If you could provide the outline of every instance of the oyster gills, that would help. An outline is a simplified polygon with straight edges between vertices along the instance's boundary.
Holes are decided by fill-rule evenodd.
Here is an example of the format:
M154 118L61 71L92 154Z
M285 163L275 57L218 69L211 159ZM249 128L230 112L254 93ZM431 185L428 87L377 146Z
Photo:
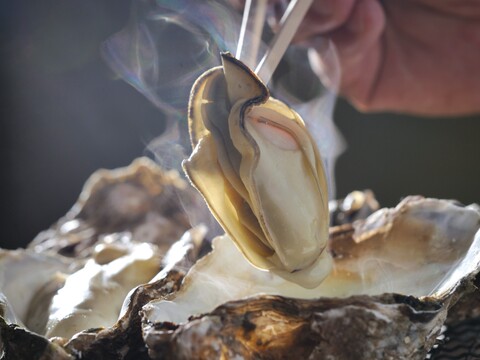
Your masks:
M299 115L283 103L270 97L268 89L248 67L227 53L222 55L223 66L206 71L193 85L189 107L189 124L193 153L183 165L189 179L204 197L213 214L248 261L259 269L269 270L288 280L310 289L316 286L329 274L332 262L326 248L328 236L328 195L325 175L321 159L315 144Z

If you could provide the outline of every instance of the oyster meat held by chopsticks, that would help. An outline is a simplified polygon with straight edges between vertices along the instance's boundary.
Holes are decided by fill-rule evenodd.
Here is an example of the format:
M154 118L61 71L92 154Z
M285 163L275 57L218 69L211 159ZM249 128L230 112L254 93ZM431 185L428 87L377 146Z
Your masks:
M330 272L332 260L326 248L328 236L328 201L326 179L321 159L315 143L298 114L282 102L270 97L269 91L259 78L243 63L227 53L222 55L223 66L209 70L198 79L192 89L189 107L189 124L193 153L184 163L184 168L193 185L201 192L213 214L249 262L257 268L269 270L288 280L309 288L317 286Z

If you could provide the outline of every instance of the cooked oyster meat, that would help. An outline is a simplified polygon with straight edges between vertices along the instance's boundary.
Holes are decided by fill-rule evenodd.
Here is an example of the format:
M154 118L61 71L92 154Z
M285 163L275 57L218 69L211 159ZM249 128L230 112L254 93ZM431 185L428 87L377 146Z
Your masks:
M199 78L193 86L189 109L190 134L194 150L190 158L184 162L184 169L195 187L201 192L213 214L248 261L257 268L271 271L284 278L308 288L316 287L330 272L332 261L326 248L328 236L328 195L325 175L322 162L316 146L299 115L285 104L271 97L267 88L251 70L229 54L222 54L223 66L208 71Z

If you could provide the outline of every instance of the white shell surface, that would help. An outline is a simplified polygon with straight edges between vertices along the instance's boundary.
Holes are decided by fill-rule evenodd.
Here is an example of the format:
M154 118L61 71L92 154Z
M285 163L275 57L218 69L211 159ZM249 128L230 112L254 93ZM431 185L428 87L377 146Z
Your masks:
M25 323L30 304L35 295L45 286L50 282L55 280L56 275L60 273L71 273L70 264L57 257L36 253L30 250L19 249L11 251L7 250L0 250L0 293L3 293L3 299L0 301L6 304L8 316L11 320L18 324Z
M131 289L152 279L160 268L160 259L155 247L150 244L145 243L132 246L127 253L105 264L97 264L94 259L89 259L84 267L68 277L64 287L60 289L53 299L48 322L46 336L51 337L57 336L69 338L78 332L89 328L104 327L112 326L117 320L125 298Z
M249 264L226 235L214 239L212 252L195 264L187 275L180 291L168 299L152 302L144 307L147 317L151 321L185 322L191 315L208 312L225 302L259 294L268 294L307 299L322 297L347 297L353 295L375 295L392 292L420 297L432 295L439 297L454 290L460 280L478 271L480 260L480 215L476 210L457 206L450 201L418 198L409 198L393 209L381 209L357 227L358 253L353 252L348 258L336 259L332 273L315 289L306 289L269 272L256 269Z

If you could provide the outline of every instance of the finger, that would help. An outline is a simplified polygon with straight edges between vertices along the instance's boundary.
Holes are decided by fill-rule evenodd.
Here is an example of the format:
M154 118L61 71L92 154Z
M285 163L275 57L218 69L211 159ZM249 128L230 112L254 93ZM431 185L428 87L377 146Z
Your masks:
M349 16L344 23L342 27L328 34L336 46L341 57L345 57L345 61L356 61L356 58L364 56L367 49L371 48L374 44L378 42L385 26L385 18L384 11L378 0L363 0L357 2L354 6Z
M341 80L340 92L359 105L368 101L373 87L375 86L376 77L380 67L381 61L381 37L385 27L385 15L383 9L378 0L363 0L357 2L342 27L328 34L327 38L333 42L336 48L342 75ZM327 71L331 71L331 64L328 66L320 66ZM323 74L323 76L328 76L328 74Z
M333 30L342 26L345 21L347 20L354 5L357 0L315 0L309 10L298 30L293 41L298 42L304 42L314 37ZM276 16L277 26L285 10L285 1L275 3L273 7Z
M302 42L314 37L334 30L341 27L349 17L352 10L356 2L364 0L315 0L308 12L305 18L300 26L294 39L295 42ZM269 14L274 16L269 18L269 25L275 30L278 28L280 21L290 1L288 0L269 0L268 2L271 10ZM242 9L245 4L245 0L228 0L235 8Z

